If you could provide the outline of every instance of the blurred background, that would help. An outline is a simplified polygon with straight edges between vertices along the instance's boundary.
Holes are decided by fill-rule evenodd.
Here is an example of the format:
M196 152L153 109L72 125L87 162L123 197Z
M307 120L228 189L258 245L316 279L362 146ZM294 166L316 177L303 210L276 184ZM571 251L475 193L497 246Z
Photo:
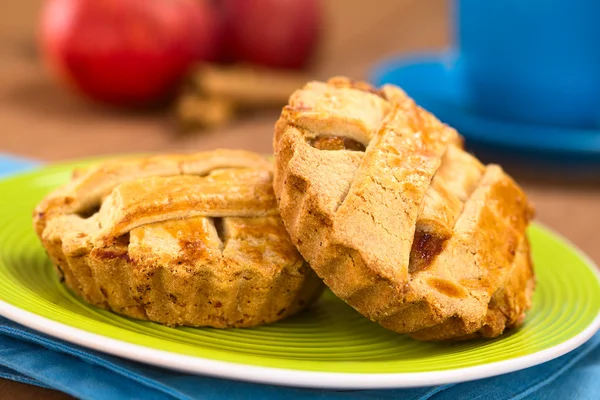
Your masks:
M448 0L170 0L21 0L14 2L3 1L0 16L0 154L48 162L105 154L204 150L219 147L241 148L266 153L271 152L273 125L290 92L307 79L325 79L334 75L346 75L356 79L372 79L374 68L387 59L411 57L415 54L442 54L455 43L455 2ZM525 165L512 161L529 159L528 152L500 151L492 144L470 147L487 162L500 160L524 187L537 208L537 220L563 234L590 255L595 262L600 262L600 234L595 226L600 222L600 189L598 169L585 167L586 179L577 179L569 172L558 141L554 143L553 169L543 165ZM486 137L486 130L465 131L450 120L462 111L434 98L448 83L410 74L397 79L412 88L408 92L443 120L459 127L470 145L472 136ZM485 24L494 25L494 15L503 10L489 10L476 30L464 30L463 45L480 52L520 42L520 36L538 40L526 30L495 31L496 40L473 42ZM34 398L38 395L64 397L62 395L0 379L0 399ZM524 137L535 127L516 118L519 125L499 125L506 133ZM489 2L463 0L472 6L468 19L483 16L475 5ZM600 135L586 127L585 139L600 143ZM431 70L446 77L445 62L437 62ZM527 45L521 54L537 51L542 47ZM572 22L575 27L587 13L585 8ZM577 160L580 154L571 152L568 157ZM579 65L592 68L584 59ZM566 48L573 48L572 43L561 43ZM485 75L483 81L497 82Z
M0 147L2 151L48 161L106 153L205 149L217 146L238 147L265 152L271 151L272 126L277 117L277 110L256 110L235 118L220 126L185 135L181 135L173 104L147 111L116 108L96 103L74 91L44 67L38 44L38 36L43 0L22 0L18 2L5 2L0 17L0 126ZM443 48L448 42L448 2L441 0L422 2L415 0L396 0L372 2L357 0L324 0L320 2L318 36L308 66L303 72L293 72L316 78L325 78L337 74L344 74L356 78L365 78L373 63L384 57L417 50ZM48 42L61 35L58 28L47 34ZM271 0L262 3L296 3L300 5L306 1L285 1ZM91 38L87 37L85 41L92 48ZM69 45L56 43L55 47Z

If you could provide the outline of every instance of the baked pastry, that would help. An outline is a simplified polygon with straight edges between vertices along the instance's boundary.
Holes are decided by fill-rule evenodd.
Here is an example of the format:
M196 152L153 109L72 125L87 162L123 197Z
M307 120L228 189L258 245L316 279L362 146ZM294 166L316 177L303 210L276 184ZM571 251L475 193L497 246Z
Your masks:
M367 84L338 77L326 83L312 81L292 95L275 128L274 147L276 160L274 186L282 219L292 239L304 257L334 293L364 315L388 329L425 340L470 338L475 336L494 337L522 323L534 289L534 277L525 230L533 212L524 193L498 165L485 166L463 149L461 135L416 105L400 88L388 84L379 90Z
M189 155L166 155L112 160L91 168L75 171L70 182L47 196L34 211L34 227L58 272L69 287L89 303L135 318L146 319L173 326L247 327L280 320L305 308L320 295L323 284L301 257L291 242L279 217L272 186L272 166L259 155L243 151L218 150Z

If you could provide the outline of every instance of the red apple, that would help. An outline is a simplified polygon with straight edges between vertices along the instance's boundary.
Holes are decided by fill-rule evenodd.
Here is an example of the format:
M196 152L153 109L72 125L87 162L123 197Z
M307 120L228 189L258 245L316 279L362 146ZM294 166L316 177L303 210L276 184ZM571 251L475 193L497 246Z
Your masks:
M319 0L222 0L221 4L225 28L225 34L228 57L236 61L244 61L264 66L280 68L300 68L305 66L314 52L319 37L321 21L321 9Z
M40 39L43 57L55 75L94 99L117 105L143 105L160 101L170 96L193 61L216 59L219 45L220 29L217 12L209 1L203 0L47 0L42 13Z

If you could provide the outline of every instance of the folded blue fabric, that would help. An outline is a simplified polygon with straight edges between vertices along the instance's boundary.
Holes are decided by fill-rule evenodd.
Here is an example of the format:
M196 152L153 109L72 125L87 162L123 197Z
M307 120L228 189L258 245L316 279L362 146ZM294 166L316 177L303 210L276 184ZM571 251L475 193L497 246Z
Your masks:
M97 352L50 337L0 317L0 377L25 383L59 390L83 399L142 399L146 400L163 399L325 399L401 399L406 400L429 399L441 400L460 399L490 399L494 400L517 399L600 399L600 334L596 334L590 341L574 351L554 360L535 367L496 377L458 384L424 388L388 390L346 391L333 391L290 388L257 384L191 375L146 365ZM34 165L31 161L0 155L0 174L30 168Z
M35 167L36 163L35 161L19 157L17 157L0 153L0 177L6 176L14 173L21 172L28 169Z

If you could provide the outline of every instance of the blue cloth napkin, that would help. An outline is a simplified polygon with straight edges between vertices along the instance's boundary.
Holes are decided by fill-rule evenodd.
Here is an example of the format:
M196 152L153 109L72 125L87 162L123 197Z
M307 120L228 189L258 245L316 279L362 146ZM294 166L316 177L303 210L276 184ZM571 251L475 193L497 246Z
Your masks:
M50 337L0 317L0 377L38 386L60 390L81 399L141 399L145 400L164 399L318 399L338 400L385 399L419 400L487 399L495 400L518 399L600 399L600 333L596 335L584 345L566 355L541 365L501 376L463 383L411 389L354 391L337 391L315 390L279 387L191 375L146 365L97 352ZM33 162L0 154L0 176L33 167Z

